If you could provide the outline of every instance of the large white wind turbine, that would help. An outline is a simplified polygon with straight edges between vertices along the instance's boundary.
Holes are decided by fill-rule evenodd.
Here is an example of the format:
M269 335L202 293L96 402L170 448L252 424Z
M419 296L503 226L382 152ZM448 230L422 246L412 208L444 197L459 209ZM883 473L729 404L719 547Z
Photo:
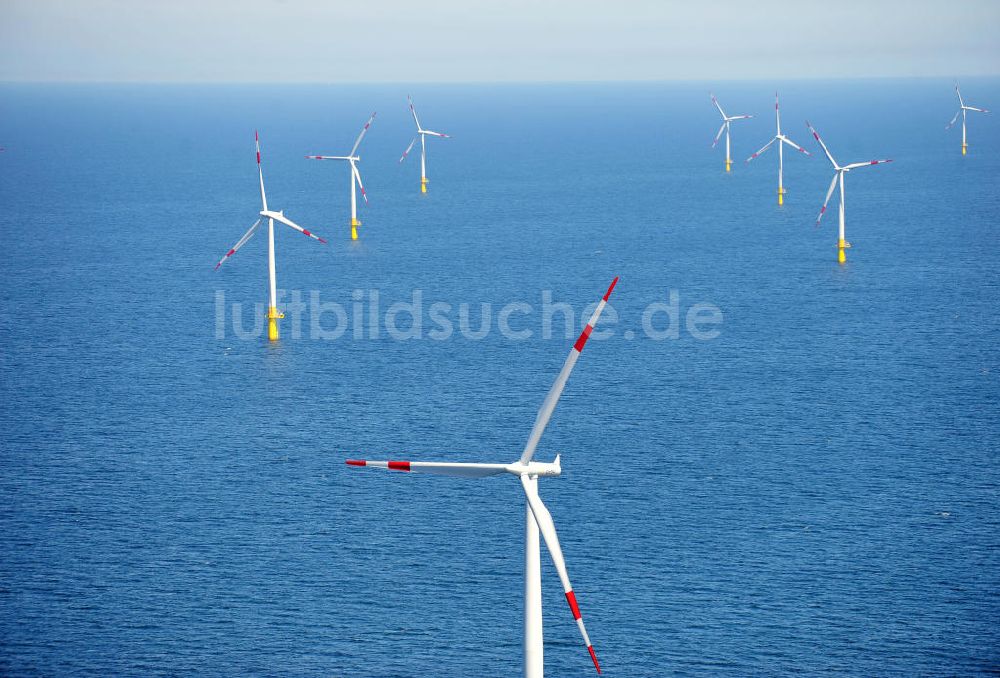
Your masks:
M268 339L275 342L279 337L277 321L285 316L278 311L276 304L276 280L274 238L274 222L278 221L324 244L328 241L299 226L284 216L283 211L277 211L269 210L267 205L261 166L261 154L258 134L255 130L256 155L258 167L262 208L259 213L259 218L250 228L216 265L216 270L230 257L236 253L256 232L262 220L267 217L268 223L268 260L269 280Z
M711 99L713 103L719 111L722 117L723 122L712 144L712 148L715 148L723 132L725 132L726 138L726 155L725 166L726 172L730 172L732 163L730 149L730 126L732 121L752 118L752 115L747 115L727 116L715 96L710 93Z
M891 162L891 159L877 160L849 164L844 166L838 165L816 131L807 120L806 124L821 147L835 170L835 174L831 183L823 205L817 218L816 225L818 226L825 212L830 198L838 182L840 189L839 218L838 261L842 264L846 262L845 248L852 247L845 239L845 208L844 175L851 170L863 167Z
M520 458L512 463L460 463L348 460L346 464L354 466L367 466L401 471L422 472L469 478L480 478L508 473L519 477L526 498L525 565L524 592L524 674L526 678L541 678L543 674L543 646L539 535L540 531L558 573L571 611L596 669L600 674L600 666L585 627L567 572L564 558L550 513L540 498L538 491L538 477L560 476L561 471L559 454L551 464L532 461L535 450L554 410L571 372L618 280L616 276L599 303L585 328L574 345L559 374L543 402Z
M401 163L403 162L419 137L421 145L421 192L426 194L428 180L426 174L426 151L425 136L431 136L445 138L450 138L449 135L424 129L421 126L413 105L412 98L408 95L409 108L415 122L417 134L403 153L399 161Z
M962 97L960 93L958 84L956 82L955 90L960 102L960 108L951 121L945 127L946 131L955 124L960 114L962 118L962 155L967 155L966 129L966 112L971 111L989 113L989 110L979 108L965 105Z
M325 160L344 160L349 162L351 170L350 181L351 213L351 234L352 240L357 240L357 227L362 224L357 218L356 188L359 188L366 205L368 204L366 193L356 163L362 159L355 155L361 142L377 114L373 112L359 134L351 150L347 156L332 156L310 155L304 156L308 159Z
M748 163L765 152L776 142L778 142L778 156L779 160L778 167L778 204L783 206L783 196L785 192L783 185L783 144L786 144L799 151L807 155L811 155L807 151L793 142L786 136L782 134L780 123L780 113L778 95L776 91L775 100L776 128L776 135L763 147L749 157L746 161Z

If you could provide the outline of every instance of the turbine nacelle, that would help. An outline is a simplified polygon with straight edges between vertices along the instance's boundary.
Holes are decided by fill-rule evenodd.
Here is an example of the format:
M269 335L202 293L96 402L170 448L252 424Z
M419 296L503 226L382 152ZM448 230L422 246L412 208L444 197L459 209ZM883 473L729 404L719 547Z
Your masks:
M561 475L560 455L557 455L552 463L546 463L533 461L523 464L518 461L510 464L506 467L507 472L517 476L554 477Z

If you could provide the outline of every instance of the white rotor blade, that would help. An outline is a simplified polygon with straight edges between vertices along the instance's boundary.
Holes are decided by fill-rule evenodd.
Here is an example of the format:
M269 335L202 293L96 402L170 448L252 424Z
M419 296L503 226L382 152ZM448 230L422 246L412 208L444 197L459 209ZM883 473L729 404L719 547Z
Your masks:
M368 205L368 201L365 189L362 182L359 171L352 160L351 166L354 177L357 182L366 205Z
M964 109L979 112L987 113L991 112L988 110L970 106L965 106Z
M884 159L880 160L873 160L865 162L855 163L850 164L844 167L843 169L847 170L874 165L888 163L893 161L890 159Z
M290 220L282 214L274 212L269 212L265 215L287 225L309 237L315 239L324 244L328 244L326 240L308 230L301 227Z
M262 200L262 209L267 212L267 205L261 166L261 155L258 132L255 130L256 160L258 165L260 189Z
M310 155L305 156L306 159L327 160L347 160L350 159L346 156L332 156Z
M727 118L728 121L732 121L744 119L749 119L753 118L753 115L738 115L736 116L732 116Z
M541 533L559 576L569 605L597 672L601 672L595 652L586 630L567 571L564 558L551 515L538 495L537 490L537 481L521 476L521 481L524 488L529 506Z
M822 148L826 156L833 166L836 168L838 167L836 162L833 158L826 146L816 131L807 120L806 122L807 126L815 138Z
M821 220L827 208L828 203L833 192L840 174L838 171L834 176L822 207L816 221L816 226L819 226Z
M382 461L356 460L350 459L345 462L349 466L371 467L410 472L424 472L440 475L471 478L479 478L502 474L506 471L506 464L456 463L393 461Z
M417 129L419 130L421 129L420 125L413 103L412 98L408 95L409 108L412 115L414 119Z
M399 158L399 163L402 163L404 161L408 154L412 149L414 145L419 137L415 137L410 143L406 150L403 153L400 159Z
M957 83L956 82L955 89L956 93L960 101L960 106L964 107L964 101L960 93L959 87Z
M720 105L714 94L710 93L710 95L712 102L717 108L724 119L727 117Z
M368 120L363 127L354 144L348 156L354 156L363 138L368 130L376 115L374 111Z
M766 145L756 152L751 155L745 162L748 163L752 160L758 157L766 151L778 138L776 137L771 139Z
M725 130L726 124L724 121L718 132L712 144L712 148L715 148L718 142L721 137L724 130Z
M963 109L959 109L956 113L952 120L946 125L945 130L947 130L951 128L956 122L958 118L961 114Z
M434 136L444 138L450 138L450 136L446 134L427 130L422 130L421 132L422 134Z
M796 144L786 137L782 136L781 139L782 142L787 144L799 151L807 155L812 155L808 151Z
M618 281L617 276L612 282L590 319L571 350L560 372L545 398L539 410L534 424L523 452L520 458L520 464L527 464L531 459L539 441L549 421L564 388L569 376L605 306L609 297Z
M215 266L216 271L226 260L237 252L255 233L262 220L263 219L259 218L239 240L224 256Z

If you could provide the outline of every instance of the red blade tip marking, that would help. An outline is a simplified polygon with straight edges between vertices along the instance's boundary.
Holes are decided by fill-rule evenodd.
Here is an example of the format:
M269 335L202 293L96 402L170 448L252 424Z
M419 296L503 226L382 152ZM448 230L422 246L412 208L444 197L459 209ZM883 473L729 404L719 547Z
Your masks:
M365 460L358 460L348 459L345 464L352 466L358 466L362 467L367 465Z
M388 461L388 468L392 470L410 471L410 461Z
M608 300L611 294L619 279L620 278L616 276L610 285L606 293L603 298L604 302Z
M595 667L598 674L601 674L601 669L597 659L596 654L592 646L588 646L588 650Z
M326 240L322 238L317 236L318 241L324 244L328 244Z
M593 329L588 323L574 345L574 349L579 353L581 353Z

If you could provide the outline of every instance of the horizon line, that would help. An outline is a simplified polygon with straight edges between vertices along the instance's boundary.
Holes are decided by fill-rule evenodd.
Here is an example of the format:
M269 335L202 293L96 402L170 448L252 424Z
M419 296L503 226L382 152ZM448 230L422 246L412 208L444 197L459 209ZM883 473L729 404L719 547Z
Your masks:
M952 76L934 75L843 75L816 77L802 76L769 78L765 77L730 78L661 78L609 80L605 79L495 80L376 80L369 81L351 80L143 80L136 79L102 80L79 79L11 80L0 79L0 86L19 85L128 85L211 86L278 85L301 86L309 85L338 86L429 85L433 86L486 85L506 86L511 85L616 85L671 84L765 82L810 82L864 80L948 80L953 81L965 79L1000 79L1000 73L992 74L960 74Z

